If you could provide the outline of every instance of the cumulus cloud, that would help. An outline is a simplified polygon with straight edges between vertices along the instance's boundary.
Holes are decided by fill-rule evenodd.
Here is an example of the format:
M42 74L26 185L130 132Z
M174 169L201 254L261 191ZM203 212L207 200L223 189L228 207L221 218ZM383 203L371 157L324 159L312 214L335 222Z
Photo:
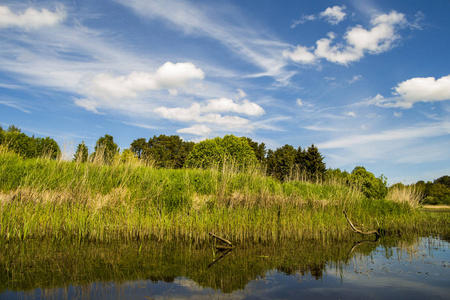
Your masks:
M348 29L344 36L345 43L336 43L336 34L332 32L328 33L327 37L317 40L315 50L299 45L293 51L285 50L283 53L284 56L294 61L305 64L315 63L318 59L323 58L331 62L344 65L361 59L366 53L373 54L377 54L385 52L392 48L394 44L400 37L396 32L398 28L407 24L404 14L393 11L388 14L381 14L373 17L371 21L372 28L366 29L359 25L353 27ZM336 12L343 12L335 7L323 11L323 16L336 16L333 22L337 22L346 16L344 12L342 16Z
M202 136L206 136L210 134L212 130L211 129L211 128L205 125L201 125L197 124L190 127L177 130L177 133L184 133Z
M324 18L331 24L335 25L339 23L345 19L346 14L343 10L345 9L345 6L332 6L334 7L329 7L324 11L320 13L320 17Z
M33 8L28 8L22 13L17 14L13 12L6 6L0 6L0 28L13 27L18 27L26 29L37 29L42 27L53 26L63 21L66 17L66 11L62 8L56 8L55 12L52 12L44 8L39 11Z
M394 88L394 96L387 98L379 94L366 102L369 104L376 105L382 107L386 107L403 108L407 109L412 107L416 102L429 102L450 100L450 74L437 79L433 77L428 77L424 78L420 77L407 80L400 83Z
M283 56L292 60L293 61L303 64L314 64L317 60L316 56L312 53L310 51L307 47L299 46L297 46L293 51L285 50L283 52Z
M253 103L248 100L244 100L238 103L230 99L226 98L222 98L218 99L207 100L207 105L200 110L203 112L218 112L225 113L232 112L241 114L245 114L251 116L259 116L265 113L263 108L257 104Z
M91 96L103 98L117 98L136 97L139 92L150 90L169 89L173 94L173 89L182 88L186 86L190 80L204 79L204 72L193 64L189 62L183 63L177 63L167 62L154 73L140 72L133 72L126 76L119 76L115 77L109 74L101 73L95 76L87 89L87 93Z
M208 100L205 104L193 103L190 107L186 108L174 107L176 108L169 108L162 106L154 109L154 112L167 119L185 122L205 123L218 125L233 129L238 128L245 130L248 130L252 128L249 120L238 116L226 115L221 115L224 113L233 113L242 114L250 116L259 116L264 114L264 110L258 105L247 100L236 102L230 99L224 98ZM203 127L194 127L194 129L206 129ZM190 131L185 133L192 133L190 129L185 129Z
M329 34L328 38L324 38L317 41L317 47L315 53L318 57L322 57L332 62L345 65L352 61L356 61L363 57L366 52L373 54L378 54L389 50L393 44L399 37L396 33L396 27L406 23L404 15L393 11L388 14L379 15L370 20L373 27L369 30L365 29L360 25L352 28L347 31L344 37L347 43L343 45L338 44L333 46L330 45L335 37L334 33Z

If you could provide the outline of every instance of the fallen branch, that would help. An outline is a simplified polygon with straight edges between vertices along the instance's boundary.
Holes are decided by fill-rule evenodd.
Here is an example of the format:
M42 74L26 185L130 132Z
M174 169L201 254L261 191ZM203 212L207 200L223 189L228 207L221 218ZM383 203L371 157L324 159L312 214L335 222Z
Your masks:
M350 226L354 232L364 235L368 235L375 234L378 236L380 236L380 234L378 230L374 230L366 232L364 232L359 229L355 227L348 217L346 212L344 210L343 212Z
M209 234L209 235L225 243L230 246L227 248L224 247L226 246L216 246L216 248L228 249L236 247L231 243L231 242L221 237L214 235L216 234L210 233Z

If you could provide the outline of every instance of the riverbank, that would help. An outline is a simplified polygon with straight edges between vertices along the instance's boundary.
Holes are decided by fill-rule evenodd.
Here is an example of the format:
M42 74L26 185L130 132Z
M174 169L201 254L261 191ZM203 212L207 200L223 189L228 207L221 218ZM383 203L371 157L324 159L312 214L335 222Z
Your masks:
M450 205L423 205L421 208L426 211L441 212L450 212Z
M346 211L350 219L363 230L382 229L392 232L414 232L435 230L450 223L450 217L445 214L423 212L406 200L368 199L356 188L337 181L318 183L294 181L283 183L264 175L257 167L238 172L231 165L221 169L213 168L207 170L193 169L172 170L154 168L127 162L110 165L71 162L41 158L24 159L13 153L3 151L0 155L0 237L6 239L17 239L50 238L60 240L83 240L109 242L116 240L186 240L201 242L209 239L208 233L212 232L236 242L271 242L285 239L296 240L348 240L353 235L342 212Z

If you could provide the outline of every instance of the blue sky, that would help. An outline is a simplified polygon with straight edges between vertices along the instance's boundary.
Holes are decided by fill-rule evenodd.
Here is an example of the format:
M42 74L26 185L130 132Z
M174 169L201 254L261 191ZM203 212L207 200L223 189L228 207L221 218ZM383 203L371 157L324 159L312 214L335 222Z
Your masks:
M28 134L53 137L69 154L83 140L92 150L96 140L106 134L111 134L121 148L127 148L134 139L162 134L180 136L189 142L230 134L249 137L273 150L286 144L304 147L315 144L324 156L327 167L350 171L361 165L378 176L384 174L391 183L434 179L450 173L450 18L450 2L446 0L409 1L213 1L75 0L70 1L1 1L0 8L0 124L4 129L13 124Z

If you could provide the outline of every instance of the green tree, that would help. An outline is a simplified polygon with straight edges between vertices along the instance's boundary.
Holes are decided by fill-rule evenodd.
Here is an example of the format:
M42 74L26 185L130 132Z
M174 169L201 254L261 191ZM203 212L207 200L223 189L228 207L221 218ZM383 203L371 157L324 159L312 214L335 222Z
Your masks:
M168 136L164 135L160 135L149 139L147 146L143 146L140 139L135 145L137 147L134 149L143 149L141 155L147 156L151 156L155 160L156 166L166 168L182 168L184 165L189 153L191 150L194 144L193 142L186 142L182 140L179 136L175 135Z
M248 143L247 138L243 137L237 137L233 135L227 135L222 138L218 137L212 139L208 139L195 144L189 154L186 161L186 166L193 167L208 168L217 163L221 168L225 162L233 162L236 166L241 167L257 163L256 155L254 151Z
M293 146L287 144L282 147L276 149L273 153L270 158L271 162L271 168L268 167L268 173L276 178L280 180L287 180L290 176L293 170L294 170L297 153Z
M259 144L251 139L247 137L248 144L251 146L255 153L257 160L261 163L265 162L266 157L267 153L266 147L264 143L261 143Z
M36 141L32 138L23 133L19 130L15 130L9 131L4 134L4 139L3 143L11 150L26 158L32 158L37 156Z
M145 153L148 153L149 147L147 143L145 138L140 138L135 140L131 143L131 145L130 150L140 159L145 157Z
M21 129L20 129L14 125L10 125L8 129L8 132L16 132L21 133Z
M84 141L82 141L79 145L78 143L77 149L74 156L74 161L80 162L82 163L87 162L89 156L88 151L88 147L86 146Z
M386 196L388 191L387 186L386 178L382 175L378 178L372 173L367 171L364 167L360 166L355 167L350 176L350 182L361 190L367 198L376 199L381 199Z
M100 160L104 163L108 164L112 163L113 159L114 159L115 155L119 153L119 150L117 145L114 141L113 137L111 135L105 134L106 135L98 139L95 146L94 155L95 160Z
M326 170L326 166L324 162L323 161L324 158L320 153L317 147L316 147L312 144L303 155L304 157L303 159L304 169L306 172L307 176L311 179L320 178L320 179L324 178L324 177Z
M449 188L450 188L450 176L446 175L443 176L433 181L435 182L432 183L437 184L441 184Z
M60 156L61 152L60 148L56 141L49 137L44 137L46 138L37 138L35 139L36 145L37 156L44 156L48 157L52 159L56 159L59 155Z

